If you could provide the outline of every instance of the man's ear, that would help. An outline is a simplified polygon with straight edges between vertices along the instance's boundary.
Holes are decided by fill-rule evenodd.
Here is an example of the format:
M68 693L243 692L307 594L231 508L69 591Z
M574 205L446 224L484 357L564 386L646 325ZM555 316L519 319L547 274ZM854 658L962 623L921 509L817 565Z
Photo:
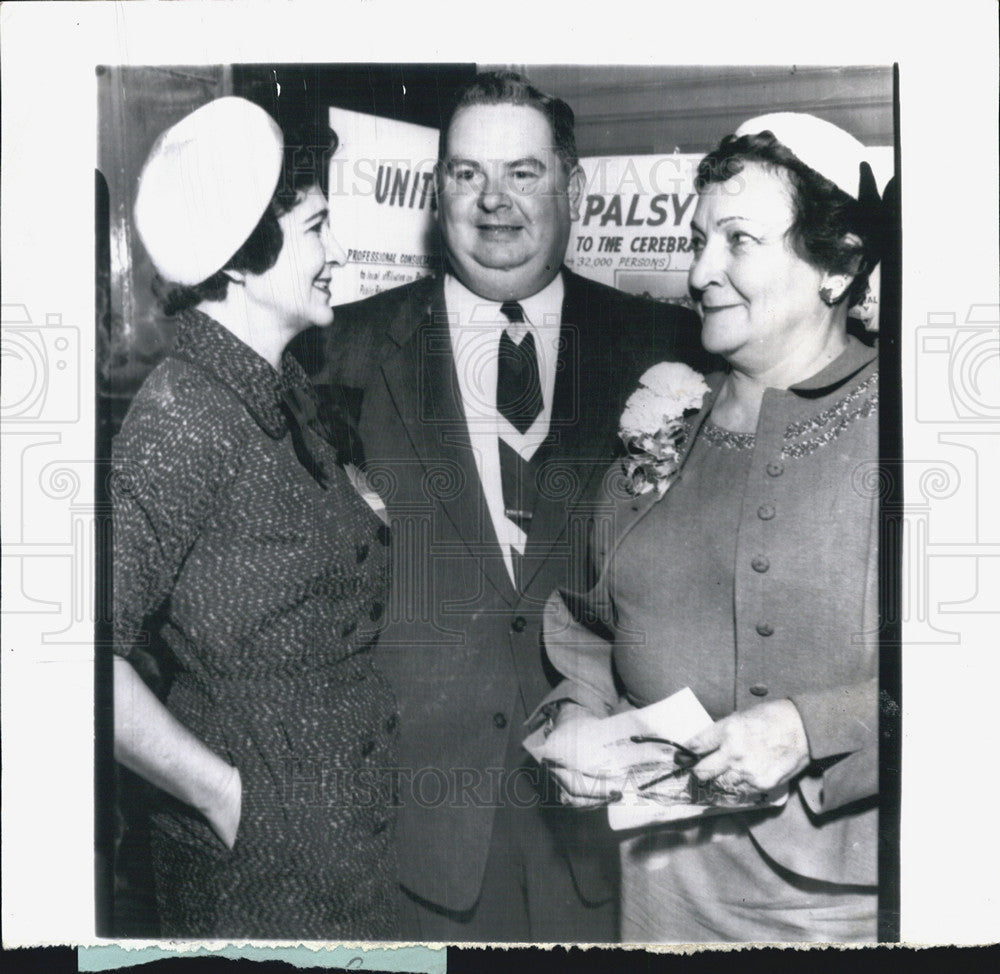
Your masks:
M583 201L586 187L586 176L581 166L577 164L569 174L567 194L569 200L571 220L577 220L580 215L580 206Z

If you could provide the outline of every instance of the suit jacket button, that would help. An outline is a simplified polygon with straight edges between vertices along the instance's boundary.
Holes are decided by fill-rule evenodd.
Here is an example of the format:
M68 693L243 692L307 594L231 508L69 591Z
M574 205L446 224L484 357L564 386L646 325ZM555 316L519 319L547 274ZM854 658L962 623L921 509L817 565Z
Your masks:
M502 712L498 712L493 715L493 724L499 729L504 729L507 725L507 718Z
M769 561L765 556L755 556L751 562L751 566L754 571L760 573L764 573L768 571L770 566Z
M524 617L519 615L514 618L511 624L511 627L514 632L520 633L524 631L527 626L527 621Z
M756 630L759 635L765 637L773 635L774 631L773 626L766 622L761 621L756 626Z
M769 476L774 477L782 476L784 469L783 464L779 461L771 461L766 466L766 471Z
M759 507L757 512L760 519L765 521L773 519L776 513L774 505L764 504Z
M760 697L766 696L769 692L769 687L759 684L753 684L749 689L751 694Z
M369 740L362 746L361 752L363 757L368 757L374 752L376 745L375 740Z

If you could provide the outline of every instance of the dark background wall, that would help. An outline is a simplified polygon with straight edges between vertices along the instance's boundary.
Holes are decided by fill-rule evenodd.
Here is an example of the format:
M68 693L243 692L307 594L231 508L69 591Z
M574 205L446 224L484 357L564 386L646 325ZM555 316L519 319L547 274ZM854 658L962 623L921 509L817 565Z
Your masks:
M842 127L868 146L893 146L892 77L890 66L799 66L793 65L728 67L712 66L526 66L525 70L538 86L567 100L577 114L577 137L582 155L686 153L707 152L744 120L765 112L794 111L813 113Z

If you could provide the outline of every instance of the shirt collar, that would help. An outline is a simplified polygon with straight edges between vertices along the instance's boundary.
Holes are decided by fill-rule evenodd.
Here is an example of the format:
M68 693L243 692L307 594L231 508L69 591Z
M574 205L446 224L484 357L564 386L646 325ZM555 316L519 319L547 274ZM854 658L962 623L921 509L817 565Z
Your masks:
M173 354L206 372L233 392L260 426L273 438L280 439L289 427L282 404L286 397L304 397L315 403L315 393L303 369L288 351L283 354L280 374L254 350L214 319L196 309L187 309L179 315Z
M500 310L501 302L483 298L475 294L452 274L447 273L444 282L445 303L449 313L456 313L460 324L484 324L494 323L501 327L504 320ZM561 324L561 313L565 290L563 278L561 272L540 291L533 295L519 300L527 322L535 328L557 326Z

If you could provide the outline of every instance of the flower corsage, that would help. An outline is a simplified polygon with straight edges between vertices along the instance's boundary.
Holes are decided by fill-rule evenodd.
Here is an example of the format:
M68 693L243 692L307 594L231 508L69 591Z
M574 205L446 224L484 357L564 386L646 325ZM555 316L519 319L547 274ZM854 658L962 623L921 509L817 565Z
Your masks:
M680 456L688 430L683 418L684 414L698 409L709 389L701 374L680 362L664 362L651 367L640 377L640 386L628 399L620 421L619 434L628 452L623 465L629 491L638 496L655 489L661 496L675 479L680 465Z

